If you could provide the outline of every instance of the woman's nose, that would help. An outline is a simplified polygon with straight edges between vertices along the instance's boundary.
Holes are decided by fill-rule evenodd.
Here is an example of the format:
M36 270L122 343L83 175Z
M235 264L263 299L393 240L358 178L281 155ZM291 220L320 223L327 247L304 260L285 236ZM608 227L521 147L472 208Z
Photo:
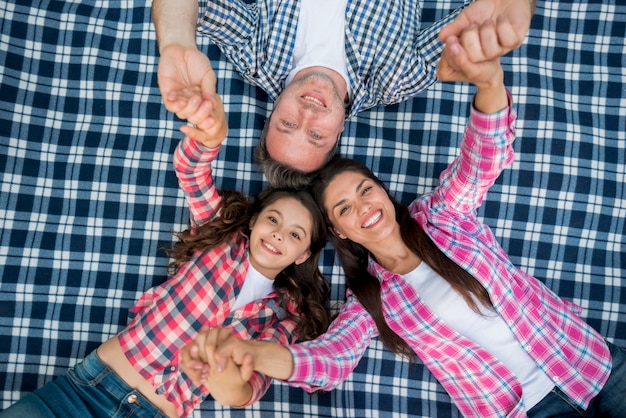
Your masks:
M369 210L371 206L368 202L364 201L363 201L358 204L358 213L361 215L366 214Z

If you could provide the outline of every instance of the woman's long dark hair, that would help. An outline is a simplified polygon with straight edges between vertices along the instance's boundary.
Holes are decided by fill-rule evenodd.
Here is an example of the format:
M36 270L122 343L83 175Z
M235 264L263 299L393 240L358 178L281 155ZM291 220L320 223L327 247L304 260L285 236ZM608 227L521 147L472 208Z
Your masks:
M309 192L270 188L260 192L252 204L242 193L233 191L221 191L222 200L219 209L219 216L204 224L175 234L178 239L167 252L173 260L169 265L169 273L174 274L179 267L191 259L193 253L197 251L208 251L228 240L238 240L244 235L249 236L251 219L269 205L283 198L293 198L302 204L311 215L313 221L311 234L310 257L304 262L298 265L292 264L276 276L273 286L282 296L284 309L292 298L300 313L299 319L302 325L301 339L312 339L326 330L329 324L329 313L326 307L330 292L330 286L320 271L318 265L321 252L326 242L326 230L323 215Z
M379 178L373 174L371 170L356 160L339 158L332 161L321 170L312 187L312 192L320 207L324 208L324 194L331 181L338 175L345 172L356 172L370 179L386 191L395 208L397 221L400 226L402 240L417 256L450 284L463 298L474 311L480 314L478 303L488 307L492 306L488 293L476 279L446 256L433 242L419 225L410 215L409 211L394 198ZM373 318L379 331L381 341L390 350L411 359L415 359L415 353L406 342L389 327L385 320L382 309L381 288L379 280L367 272L369 251L363 246L348 239L341 239L331 232L328 238L336 250L346 277L347 287L351 289L361 303ZM326 213L324 215L328 226L333 227Z

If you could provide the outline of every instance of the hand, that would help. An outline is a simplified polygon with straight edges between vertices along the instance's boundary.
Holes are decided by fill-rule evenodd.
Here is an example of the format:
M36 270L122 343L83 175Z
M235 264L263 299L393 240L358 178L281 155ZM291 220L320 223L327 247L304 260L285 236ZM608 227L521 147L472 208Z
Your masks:
M210 62L206 55L194 47L184 47L177 44L173 44L162 49L157 72L159 86L165 106L168 110L173 112L180 118L196 124L212 111L212 104L205 103L216 93L216 78Z
M184 125L180 127L181 132L197 141L202 142L206 147L215 149L226 139L228 131L228 125L223 104L219 95L215 93L203 104L202 109L210 109L210 113L205 115L203 110L196 113L189 121L196 124L195 126L189 125ZM191 98L198 97L197 91L191 91L185 90L180 93L179 97L184 97ZM194 118L201 114L202 120L197 120Z
M195 340L180 349L180 360L179 365L181 369L192 381L197 386L202 386L209 376L210 368L209 364L201 360L199 353L200 348L198 343Z
M244 340L232 334L232 329L228 328L213 328L200 333L196 339L201 348L199 358L206 362L219 373L228 368L230 360L239 367L239 371L242 379L248 381L251 377L254 371L255 341Z
M454 36L448 38L440 61L437 70L437 75L440 80L452 82L469 82L479 87L484 86L488 87L495 84L500 85L503 83L503 72L501 67L499 58L495 58L491 60L477 63L471 61L468 51L463 47L463 43L464 38L473 38L477 36L478 28L471 24L463 33L460 39Z
M530 26L530 22L534 12L536 0L477 0L465 8L454 21L445 26L439 33L439 39L445 43L449 37L454 36L460 38L463 31L470 25L474 25L478 28L477 37L462 39L462 46L467 51L471 61L475 63L493 59L501 56L521 46L526 36Z
M213 358L212 349L216 340L214 336L218 335L221 330L202 329L194 340L180 350L180 367L197 386L204 385L217 401L226 406L240 406L246 404L252 396L252 387L246 382L250 379L242 377L239 366L230 358L224 361L218 373Z
M211 148L217 147L226 137L228 129L223 105L220 97L216 91L216 78L208 57L195 47L185 47L178 44L171 44L164 48L161 52L158 68L158 81L165 106L168 110L174 112L178 117L196 125L197 130L190 126L182 126L181 131L187 135L204 143Z
M440 79L444 81L462 81L469 82L476 85L478 89L473 101L474 108L483 113L494 113L500 111L508 106L508 98L504 82L504 78L503 71L498 58L492 60L479 63L471 63L467 52L456 37L451 37L447 40L442 57L447 59L441 60L437 69L437 74Z

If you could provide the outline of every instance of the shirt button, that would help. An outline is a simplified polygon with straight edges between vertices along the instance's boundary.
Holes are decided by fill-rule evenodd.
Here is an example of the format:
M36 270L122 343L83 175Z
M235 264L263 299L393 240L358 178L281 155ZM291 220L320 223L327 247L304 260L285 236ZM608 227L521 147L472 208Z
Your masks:
M552 380L556 383L558 383L560 380L558 376L554 376Z
M530 352L531 350L531 346L529 345L525 345L524 348L527 352Z
M175 366L171 366L170 369L170 371L174 372L175 370L176 372L176 367Z

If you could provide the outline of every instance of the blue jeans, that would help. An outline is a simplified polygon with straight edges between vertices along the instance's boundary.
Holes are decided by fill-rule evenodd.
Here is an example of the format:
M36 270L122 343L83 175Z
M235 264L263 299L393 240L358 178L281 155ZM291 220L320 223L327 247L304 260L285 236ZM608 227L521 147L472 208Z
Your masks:
M589 418L612 417L621 418L626 417L626 349L619 347L607 342L612 356L612 369L609 378L598 395L592 399L588 408L584 410L571 401L566 394L557 388L554 389L536 405L528 411L528 418L568 417L575 418L585 417Z
M70 369L67 373L33 392L28 394L12 406L0 413L0 418L54 418L123 417L154 418L165 418L166 416L139 393L131 388L102 362L94 349L81 363Z

